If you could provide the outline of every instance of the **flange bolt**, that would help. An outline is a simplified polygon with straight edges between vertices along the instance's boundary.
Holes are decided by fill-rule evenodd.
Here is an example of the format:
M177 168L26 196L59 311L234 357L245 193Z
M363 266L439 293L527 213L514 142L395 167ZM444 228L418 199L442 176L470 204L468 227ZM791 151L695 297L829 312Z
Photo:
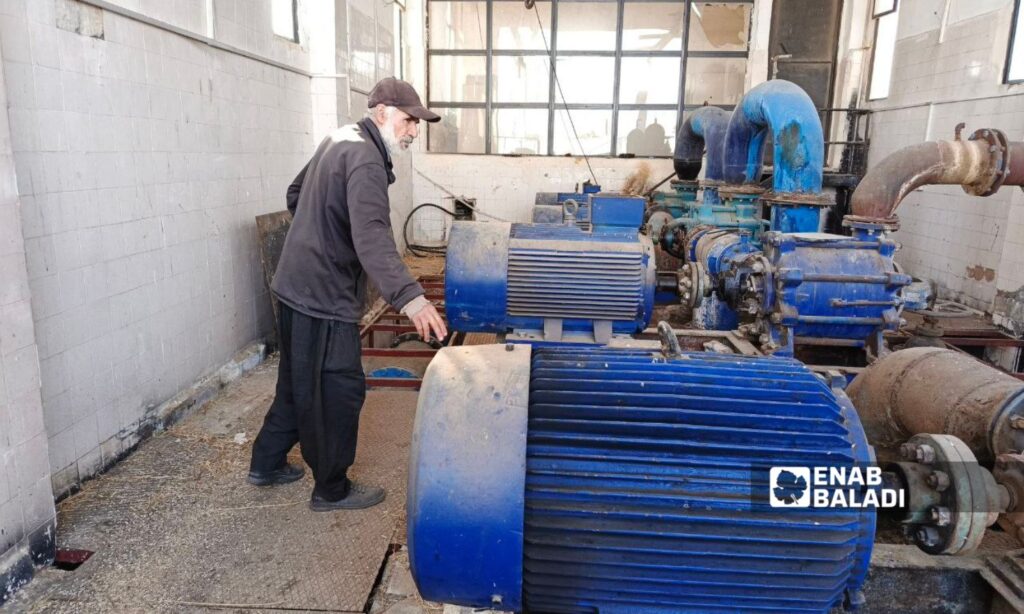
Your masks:
M942 471L936 471L928 476L927 481L928 485L940 492L946 490L950 484L949 475Z
M921 463L926 464L932 464L935 460L935 451L929 444L921 444L916 451L916 460Z
M948 508L941 506L936 506L931 509L930 515L932 520L936 525L941 527L949 525L951 521L951 512Z
M927 547L932 547L938 544L939 540L939 534L936 528L928 526L929 527L920 527L915 534L916 541L921 545Z

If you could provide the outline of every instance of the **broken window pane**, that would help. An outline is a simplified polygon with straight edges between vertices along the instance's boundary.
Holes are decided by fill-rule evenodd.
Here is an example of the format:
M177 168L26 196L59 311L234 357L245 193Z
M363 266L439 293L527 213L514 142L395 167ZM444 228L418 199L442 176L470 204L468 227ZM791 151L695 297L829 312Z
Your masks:
M486 37L486 2L452 2L430 1L428 5L429 9L429 45L431 49L485 49Z
M620 104L677 104L679 99L679 87L681 60L677 58L627 58L622 59L620 78Z
M634 2L626 2L624 6L622 50L661 51L681 51L682 31L684 20L685 5L681 2L677 4Z
M429 100L439 102L484 102L486 97L486 58L482 56L431 56L430 61L430 69Z
M558 2L558 20L557 49L562 50L595 50L614 51L616 42L617 6L616 2Z
M692 4L688 44L689 51L746 51L748 45L751 4L728 4L700 2Z
M627 153L639 156L671 156L674 148L677 112L673 110L643 110L639 111L620 111L617 141L617 153Z
M495 102L548 102L548 97L550 78L548 56L494 56L492 60L493 69L492 84L492 97Z
M614 58L606 57L559 57L556 64L558 77L566 102L570 104L611 104L614 82ZM555 97L556 105L563 101L556 90Z
M737 103L743 93L747 58L690 58L687 64L685 95L685 104L696 105L706 104L717 105L732 105Z
M610 155L611 147L611 111L597 110L571 110L571 124L565 109L558 109L555 116L554 133L554 155L581 155L585 153L589 155ZM575 124L575 135L573 130Z
M463 109L441 108L433 108L442 118L439 122L428 124L429 151L433 152L446 153L485 153L485 134L484 109Z
M547 109L495 109L493 112L491 153L504 154L514 154L547 155L547 141L548 113Z
M543 36L534 10L525 8L522 2L493 2L493 50L545 50L545 38L551 43L551 2L537 2L536 7L540 15L540 20L543 25Z

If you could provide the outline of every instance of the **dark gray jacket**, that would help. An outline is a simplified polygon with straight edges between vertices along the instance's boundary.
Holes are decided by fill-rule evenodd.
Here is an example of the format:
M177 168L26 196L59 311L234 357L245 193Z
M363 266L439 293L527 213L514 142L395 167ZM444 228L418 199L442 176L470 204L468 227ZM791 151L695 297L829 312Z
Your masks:
M325 139L288 189L288 208L294 217L270 288L282 302L307 315L356 323L362 317L366 296L365 272L375 284L384 299L398 310L425 291L411 275L398 253L391 228L388 187L394 180L391 160L376 126L367 118L355 124L339 128Z

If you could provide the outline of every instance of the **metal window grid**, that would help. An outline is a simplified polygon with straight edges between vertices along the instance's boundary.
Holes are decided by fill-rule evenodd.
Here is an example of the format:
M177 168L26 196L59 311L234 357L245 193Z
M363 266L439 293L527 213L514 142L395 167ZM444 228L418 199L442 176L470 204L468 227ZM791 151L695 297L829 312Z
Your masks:
M428 47L428 95L431 76L429 59L435 57L485 57L485 102L450 102L427 100L430 108L467 109L483 109L485 113L484 140L484 154L492 154L492 116L495 109L548 109L546 155L554 155L555 114L559 109L576 110L610 110L612 114L611 125L611 158L618 155L618 128L620 111L694 110L703 105L685 104L686 73L688 60L692 58L748 58L749 47L744 51L689 51L689 33L692 5L702 3L698 0L536 0L551 5L551 18L545 29L549 50L510 50L493 48L493 6L495 2L516 2L521 4L523 0L428 0L428 21L429 17L429 5L439 2L486 2L485 49L435 49ZM558 6L560 2L600 2L617 4L617 12L614 51L559 50L557 42L558 32ZM682 26L682 42L680 51L622 50L625 3L641 3L648 4L686 5ZM633 58L663 57L680 59L680 80L678 104L623 104L619 102L622 58ZM559 98L555 80L556 59L565 57L614 57L613 96L611 104L563 104ZM548 102L530 103L496 102L492 100L493 57L543 56L548 58L549 88ZM715 4L753 5L754 0L715 0ZM683 120L681 113L677 118L676 131ZM731 111L735 105L718 105ZM428 151L431 144L428 131Z

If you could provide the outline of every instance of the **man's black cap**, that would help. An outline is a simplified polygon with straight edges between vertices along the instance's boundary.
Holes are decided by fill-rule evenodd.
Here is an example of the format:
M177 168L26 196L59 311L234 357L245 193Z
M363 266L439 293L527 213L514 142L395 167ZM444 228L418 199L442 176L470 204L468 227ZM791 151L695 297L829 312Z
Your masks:
M393 77L387 77L378 82L369 95L368 108L373 108L380 104L396 107L412 116L428 122L437 122L442 118L424 106L419 96L411 84Z

